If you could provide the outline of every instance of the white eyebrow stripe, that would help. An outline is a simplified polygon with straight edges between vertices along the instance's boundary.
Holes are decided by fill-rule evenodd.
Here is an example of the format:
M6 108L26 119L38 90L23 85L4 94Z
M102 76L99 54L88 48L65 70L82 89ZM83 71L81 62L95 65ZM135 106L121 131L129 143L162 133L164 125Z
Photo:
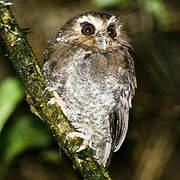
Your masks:
M94 25L96 29L96 30L100 30L102 28L104 21L103 23L103 19L102 21L101 19L97 17L94 17L91 15L86 16L88 15L84 16L82 16L82 17L78 19L78 21L80 24L86 22L88 22Z
M92 23L90 24L94 25L95 29L95 34L99 31L106 30L109 25L112 24L117 24L117 20L116 16L111 16L110 19L97 17L98 16L94 16L90 14L86 15L88 14L84 15L78 18L76 22L76 25L74 26L74 30L78 32L81 32L82 27L81 25L86 22L87 23ZM117 28L120 26L118 25L119 26L115 28Z
M113 16L107 21L108 25L116 23L117 19L115 16Z

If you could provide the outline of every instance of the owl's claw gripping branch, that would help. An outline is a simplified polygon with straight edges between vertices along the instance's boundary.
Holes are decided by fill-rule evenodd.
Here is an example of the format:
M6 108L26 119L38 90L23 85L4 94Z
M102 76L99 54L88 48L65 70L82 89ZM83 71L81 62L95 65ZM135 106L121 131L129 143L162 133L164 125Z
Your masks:
M65 137L76 138L74 137L79 137L85 140L83 142L82 144L78 150L75 152L79 152L83 150L88 146L91 147L91 137L89 136L84 135L83 133L76 132L72 132L70 133Z
M47 104L47 105L50 104L52 105L56 103L59 105L57 106L60 106L62 110L65 115L68 113L66 113L67 105L66 104L58 94L56 91L56 89L51 87L49 87L45 88L45 91L48 90L51 92L53 92L54 97L49 100Z

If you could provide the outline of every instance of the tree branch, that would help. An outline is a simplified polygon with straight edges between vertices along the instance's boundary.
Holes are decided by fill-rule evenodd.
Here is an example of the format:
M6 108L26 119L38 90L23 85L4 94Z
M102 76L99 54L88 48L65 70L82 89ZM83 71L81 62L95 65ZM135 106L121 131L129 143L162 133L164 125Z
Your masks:
M4 46L6 51L6 55L11 62L16 72L23 83L25 87L27 95L27 100L31 107L31 111L34 113L44 121L52 131L56 138L60 148L64 150L67 155L71 160L74 168L78 170L83 179L111 179L106 170L95 161L94 161L91 149L88 147L84 150L77 153L76 151L81 145L83 140L80 138L71 138L67 137L68 133L75 131L75 130L68 120L64 115L61 110L59 106L55 105L48 105L47 103L54 94L50 92L45 90L46 87L42 72L37 60L31 48L26 39L25 35L16 22L15 18L12 13L9 7L1 0L0 3L0 38Z

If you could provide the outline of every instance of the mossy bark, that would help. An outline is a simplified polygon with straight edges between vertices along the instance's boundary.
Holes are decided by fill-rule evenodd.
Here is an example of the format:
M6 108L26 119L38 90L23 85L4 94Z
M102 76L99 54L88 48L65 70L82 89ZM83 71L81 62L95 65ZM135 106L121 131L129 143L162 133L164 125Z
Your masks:
M31 111L37 115L42 120L47 123L48 127L52 130L53 134L56 138L60 148L64 150L67 155L71 160L73 164L73 166L79 173L83 179L111 179L106 170L96 162L93 158L91 149L88 147L84 150L77 153L76 151L82 143L83 140L80 138L70 138L66 136L69 133L75 131L75 130L68 120L64 115L58 105L51 105L47 104L49 100L53 97L53 93L45 90L46 87L42 72L37 60L30 46L27 41L26 36L18 25L9 7L5 5L0 2L0 38L6 51L6 55L11 62L15 70L25 87L27 96L27 100L31 107Z

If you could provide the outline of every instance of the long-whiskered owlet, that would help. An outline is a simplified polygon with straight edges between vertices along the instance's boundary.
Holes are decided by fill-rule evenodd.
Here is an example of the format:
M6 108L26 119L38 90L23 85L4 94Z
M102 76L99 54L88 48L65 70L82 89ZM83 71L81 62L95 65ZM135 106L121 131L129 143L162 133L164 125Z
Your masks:
M128 127L129 109L131 106L131 100L135 93L136 84L136 80L133 60L128 50L131 47L124 32L123 32L121 20L115 16L102 13L93 12L89 12L70 19L59 31L52 41L50 41L45 51L45 63L43 67L43 70L46 81L48 87L54 91L55 98L50 100L52 104L56 102L60 105L62 110L72 124L79 133L72 133L68 136L77 136L82 137L92 150L94 157L98 163L106 167L110 161L112 153L119 149L125 138ZM79 151L83 150L85 147L80 147Z

